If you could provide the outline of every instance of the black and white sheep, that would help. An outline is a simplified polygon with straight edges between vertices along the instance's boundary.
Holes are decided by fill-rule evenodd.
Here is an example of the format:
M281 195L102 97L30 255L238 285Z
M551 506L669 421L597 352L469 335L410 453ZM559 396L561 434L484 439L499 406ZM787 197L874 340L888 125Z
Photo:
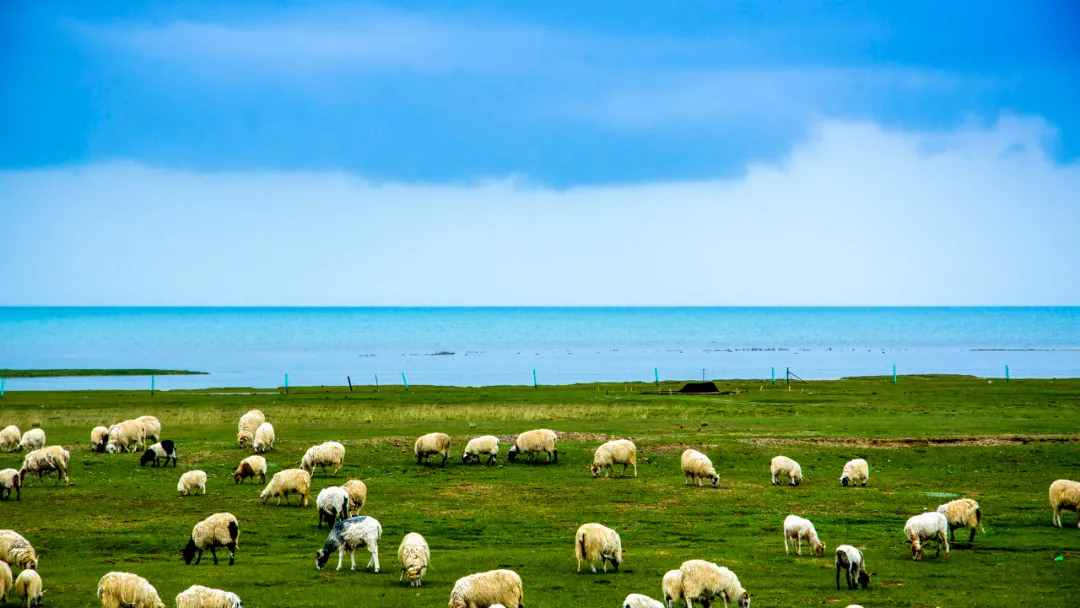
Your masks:
M143 454L140 459L140 465L143 466L150 464L155 467L165 465L166 467L171 459L174 469L177 464L177 456L174 442L171 440L164 440L150 446Z
M328 528L333 528L337 521L348 518L350 500L347 492L341 486L332 486L322 489L317 496L316 503L319 528L326 521Z
M367 567L373 567L373 572L378 573L380 569L378 554L378 542L381 537L382 529L381 525L375 518L368 516L356 516L337 522L331 530L324 544L323 548L316 553L315 568L320 571L334 552L338 553L338 561L337 570L341 570L345 551L350 551L351 570L356 570L355 552L358 548L367 547L370 555Z

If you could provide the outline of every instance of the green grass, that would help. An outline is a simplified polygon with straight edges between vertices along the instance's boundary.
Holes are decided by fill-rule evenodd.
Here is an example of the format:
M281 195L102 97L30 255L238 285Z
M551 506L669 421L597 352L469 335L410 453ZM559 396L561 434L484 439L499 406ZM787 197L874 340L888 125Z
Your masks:
M0 369L0 377L7 378L69 377L84 376L140 376L159 375L163 376L170 375L204 375L208 372L184 370L152 369L22 369Z
M50 440L72 449L72 487L30 480L21 502L0 503L0 526L19 529L39 550L48 606L93 606L96 581L107 570L127 570L150 578L170 606L176 593L195 583L235 590L249 608L337 606L444 607L453 581L465 574L501 566L521 573L528 607L615 607L632 591L658 597L662 573L689 558L705 558L731 567L754 596L754 606L1018 606L1037 598L1039 606L1074 606L1080 586L1080 534L1070 513L1065 530L1051 527L1046 491L1052 479L1080 477L1080 380L991 382L964 377L902 377L899 384L865 378L784 386L749 382L719 382L726 395L692 396L658 394L651 384L578 385L557 387L414 388L292 389L289 395L248 389L149 393L145 391L11 392L0 402L0 425L43 426ZM337 478L315 477L313 491L354 477L369 485L368 513L382 521L382 573L315 571L312 558L327 534L317 529L314 508L260 506L257 485L234 485L229 474L245 453L234 446L236 419L252 406L266 411L277 430L278 448L268 456L272 472L295 464L309 444L333 438L347 444L346 467ZM955 493L980 500L986 529L972 547L958 546L949 560L912 561L901 531L906 518L945 501L932 493ZM179 469L138 468L137 455L96 455L86 449L90 427L142 414L157 414L182 455ZM811 518L830 550L843 542L863 547L874 580L870 592L835 591L831 558L784 556L780 522L791 512ZM558 465L461 466L457 457L467 437L479 434L507 435L542 426L564 432ZM237 565L184 566L178 554L196 520L223 509L235 513L242 525ZM578 524L599 521L620 531L625 549L624 569L615 575L575 574L572 538ZM639 479L594 479L587 473L592 450L607 436L631 437L639 444ZM396 547L408 531L422 532L432 547L432 565L422 590L398 585ZM417 467L410 456L413 437L437 429L453 435L455 457L446 469ZM684 445L700 448L713 458L722 479L719 490L684 487L678 460ZM768 460L780 452L801 461L807 481L795 489L769 485ZM845 460L865 456L872 466L870 488L841 488L836 479ZM210 474L208 497L177 498L176 478L187 468L202 468ZM979 436L981 443L939 448L903 440ZM832 440L888 440L886 449ZM20 454L0 454L0 467L19 466ZM1026 443L993 440L1022 434Z

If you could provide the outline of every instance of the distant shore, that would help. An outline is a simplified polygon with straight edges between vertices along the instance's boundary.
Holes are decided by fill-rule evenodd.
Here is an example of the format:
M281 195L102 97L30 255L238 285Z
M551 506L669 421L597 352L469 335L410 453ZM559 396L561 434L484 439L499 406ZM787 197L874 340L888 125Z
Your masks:
M189 375L207 375L209 372L185 370L155 369L0 369L0 377L7 378L37 378L62 377L111 376L166 376Z

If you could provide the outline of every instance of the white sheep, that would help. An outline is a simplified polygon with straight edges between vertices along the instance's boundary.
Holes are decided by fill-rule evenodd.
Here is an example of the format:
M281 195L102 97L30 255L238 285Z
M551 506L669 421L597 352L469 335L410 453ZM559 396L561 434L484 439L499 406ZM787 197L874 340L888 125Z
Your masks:
M773 485L780 485L780 476L786 476L789 480L789 485L796 486L800 484L802 480L802 474L801 467L797 462L790 458L781 455L773 458L770 464L771 480Z
M796 546L796 551L797 555L801 555L801 544L804 539L807 540L810 545L814 555L819 556L824 556L825 545L820 539L813 524L810 520L794 515L788 515L783 522L785 554L789 554L789 540L793 542Z
M1052 511L1052 521L1054 526L1061 528L1063 524L1061 515L1064 510L1080 513L1080 482L1062 479L1053 482L1049 488L1049 500ZM1080 518L1078 518L1078 527L1080 527Z
M445 467L448 459L451 441L449 435L439 432L431 432L417 438L414 444L414 454L418 465L426 462L428 458L434 455L438 455L442 457L441 465Z
M23 602L24 608L36 608L40 606L43 600L44 593L42 580L39 574L34 570L24 569L18 576L14 582L14 590L17 595L23 598Z
M256 453L264 453L272 450L276 439L276 435L273 425L268 422L263 422L256 430L254 434L253 449Z
M157 442L161 440L162 426L158 418L150 415L145 415L134 419L143 429L144 442Z
M90 447L92 451L101 453L105 452L109 436L108 428L104 426L96 426L91 430L90 439Z
M508 452L507 457L510 462L515 462L519 454L524 453L528 454L531 463L540 452L545 453L548 462L558 463L557 435L554 431L547 429L537 429L518 434Z
M485 435L470 439L465 447L462 457L462 463L464 464L472 461L479 462L482 455L487 455L487 465L496 464L499 450L499 438L493 435Z
M682 574L681 570L670 570L664 574L662 581L662 594L667 608L672 608L676 602L680 601L683 595L682 584Z
M200 563L204 551L208 549L212 552L213 564L218 564L216 553L216 547L225 547L229 554L229 565L234 565L239 533L238 519L232 514L227 512L213 514L199 522L193 527L189 540L181 552L185 563L191 564L193 559L196 566Z
M12 571L8 563L0 560L0 604L6 604L8 593L13 589L14 581Z
M634 477L637 477L636 452L636 446L632 441L624 439L609 440L597 448L594 453L594 460L590 470L595 478L602 472L609 477L615 464L622 464L622 469L621 475L625 475L628 466L632 466L634 471Z
M509 608L524 608L523 599L523 586L521 578L516 572L506 569L500 569L472 574L458 579L451 591L448 608L491 608L496 605L503 605Z
M9 468L0 470L0 500L7 500L11 495L13 491L16 495L16 499L21 501L21 477L16 469Z
M157 591L146 579L131 573L123 572L109 572L100 579L97 589L97 596L100 600L103 608L166 608L159 596Z
M277 500L275 504L279 504L283 496L287 505L290 494L297 494L300 498L300 506L307 507L309 503L311 476L308 471L300 469L285 469L274 474L271 480L260 494L260 500L264 505L271 496Z
M835 561L836 589L840 591L840 572L844 570L849 591L860 587L865 590L869 587L870 575L866 568L866 564L862 551L853 546L844 544L837 547L835 553Z
M46 435L43 429L39 428L32 428L24 433L20 439L18 446L20 450L34 450L42 448L46 445Z
M622 605L623 608L665 608L665 604L642 594L633 593L626 596Z
M697 486L702 486L703 480L708 479L714 488L718 487L719 479L712 462L705 454L693 449L685 449L681 456L681 466L685 479L686 484L696 483Z
M36 474L40 480L46 473L57 472L57 483L62 480L66 484L70 484L68 472L70 457L70 452L58 445L52 445L32 451L25 455L19 473L21 482L25 483L27 475L32 473Z
M254 440L254 433L262 423L266 422L266 417L259 409L251 409L240 417L238 424L237 442L242 449Z
M970 528L969 543L974 541L977 528L982 528L981 522L982 516L981 510L977 501L967 498L960 498L938 506L937 511L945 516L949 526L950 542L954 542L956 528Z
M350 551L351 570L356 570L355 552L357 548L365 547L369 550L370 556L367 567L373 567L373 572L378 573L380 569L378 554L378 541L381 537L382 531L382 526L375 518L368 516L356 516L337 522L331 530L321 550L317 552L315 565L317 570L322 570L332 553L337 552L339 557L337 570L341 569L345 550Z
M869 467L867 461L861 458L849 460L844 466L840 480L841 485L845 487L849 485L860 485L865 487L869 480Z
M22 536L13 530L5 529L0 531L0 561L6 562L19 568L36 570L38 566L38 559L34 547Z
M410 532L404 536L398 550L398 557L401 568L401 573L399 577L399 582L407 581L411 587L421 587L423 578L425 575L430 562L430 550L428 544L422 535L414 532Z
M192 470L184 473L180 476L177 486L177 490L180 496L193 496L197 494L206 495L207 474L201 470Z
M921 560L923 556L923 543L934 539L937 543L937 555L940 556L942 544L944 546L946 559L950 552L948 537L949 533L949 524L944 514L936 512L926 512L909 518L904 527L905 536L911 544L912 555L914 560Z
M338 520L347 518L350 504L348 493L341 486L331 486L321 490L317 496L316 503L319 528L325 520L329 528L333 527Z
M14 425L9 425L0 430L0 451L6 452L10 452L18 450L20 440L22 435L20 429Z
M580 572L583 561L590 566L592 572L596 573L594 562L602 562L603 572L607 572L608 562L616 572L623 560L621 543L621 539L616 531L598 523L587 523L580 526L575 535L575 556L577 560L577 571Z
M124 420L109 427L109 438L106 447L106 452L113 454L123 452L134 452L143 448L145 444L145 430L142 424L134 420Z
M349 509L349 516L357 516L366 503L368 489L366 485L362 480L351 479L341 486L345 490L349 497L350 502Z
M334 441L328 441L323 443L309 448L305 453L300 464L300 468L308 472L313 474L316 467L322 467L324 471L329 467L333 467L333 471L332 475L336 475L343 465L345 453L345 448L341 443Z
M193 585L176 596L175 600L176 608L243 608L242 601L235 593L199 585Z
M704 560L689 560L682 563L680 570L682 574L683 598L687 608L693 608L693 602L697 601L707 608L716 597L721 598L725 607L731 602L740 608L749 608L751 602L750 593L743 588L736 575L729 569Z
M237 468L234 472L234 479L235 483L240 483L249 478L259 477L261 483L266 483L267 464L266 460L263 456L257 455L253 455L245 458L240 462Z

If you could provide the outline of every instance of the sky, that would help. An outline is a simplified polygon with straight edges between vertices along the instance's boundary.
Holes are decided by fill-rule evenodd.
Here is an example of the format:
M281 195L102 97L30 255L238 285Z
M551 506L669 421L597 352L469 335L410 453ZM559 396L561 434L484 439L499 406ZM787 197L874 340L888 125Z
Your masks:
M183 2L10 2L0 12L0 305L1080 305L1080 5L1072 2L982 3L744 2L467 2L447 3Z

